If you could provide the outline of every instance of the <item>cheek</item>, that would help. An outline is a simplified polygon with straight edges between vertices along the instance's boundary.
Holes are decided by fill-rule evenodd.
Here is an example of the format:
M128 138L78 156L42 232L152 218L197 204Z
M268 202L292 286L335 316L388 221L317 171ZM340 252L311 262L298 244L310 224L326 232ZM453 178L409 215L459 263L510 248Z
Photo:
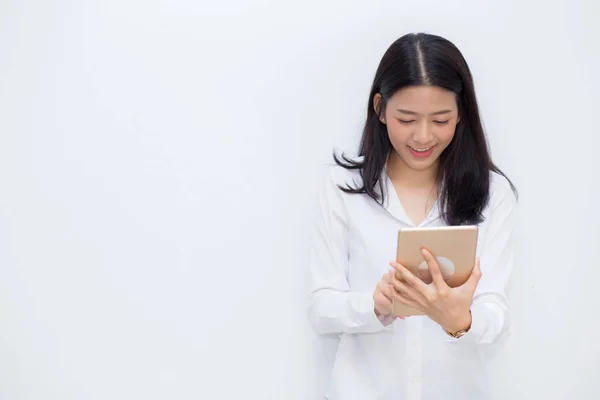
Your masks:
M456 125L451 125L438 130L437 134L438 140L442 143L449 144L452 140L454 136L456 128Z
M397 122L388 124L387 129L389 138L391 143L396 147L396 145L400 146L408 142L412 134L411 128L407 126L401 124Z

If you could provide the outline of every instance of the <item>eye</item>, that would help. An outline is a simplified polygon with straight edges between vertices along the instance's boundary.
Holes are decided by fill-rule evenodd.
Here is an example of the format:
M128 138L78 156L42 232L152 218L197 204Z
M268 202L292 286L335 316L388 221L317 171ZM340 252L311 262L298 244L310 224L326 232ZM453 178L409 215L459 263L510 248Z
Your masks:
M441 120L436 120L433 122L439 125L446 125L449 121L450 120L439 121Z
M399 122L403 124L409 124L415 121L416 120L406 120L398 119Z

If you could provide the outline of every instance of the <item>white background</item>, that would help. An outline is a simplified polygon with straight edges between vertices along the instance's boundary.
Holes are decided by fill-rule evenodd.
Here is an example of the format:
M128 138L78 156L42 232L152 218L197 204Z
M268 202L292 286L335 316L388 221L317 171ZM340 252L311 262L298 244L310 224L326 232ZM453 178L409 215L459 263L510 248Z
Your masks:
M0 9L0 400L134 399L317 399L325 384L335 343L317 340L306 323L304 299L307 240L319 165L329 161L333 148L355 151L374 72L384 51L397 37L414 30L444 35L458 45L471 65L494 158L521 190L518 262L510 287L513 316L513 332L493 364L495 399L600 399L600 352L597 287L600 277L598 122L600 7L596 1L277 1L206 2L165 0L47 1L1 0Z

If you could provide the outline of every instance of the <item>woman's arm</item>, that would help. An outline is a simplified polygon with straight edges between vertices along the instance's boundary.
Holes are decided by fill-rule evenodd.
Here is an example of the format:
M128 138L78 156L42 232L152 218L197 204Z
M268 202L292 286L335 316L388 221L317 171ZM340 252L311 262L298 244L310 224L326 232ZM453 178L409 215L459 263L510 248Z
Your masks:
M447 340L476 343L493 343L507 330L509 323L507 302L504 290L513 266L513 230L516 199L507 181L506 186L502 185L499 193L494 193L486 220L481 225L480 230L482 237L480 257L469 279L461 286L451 289L444 280L436 260L428 250L422 250L423 256L427 262L433 279L432 284L426 284L394 260L390 264L403 279L393 276L392 284L397 292L396 298L402 303L421 310L444 329L452 334L467 329L467 333L456 339L449 336Z
M374 307L373 293L352 291L348 283L348 212L341 191L335 182L333 168L329 173L326 180L319 193L315 229L313 234L309 265L309 277L310 291L308 309L308 316L314 330L319 334L342 333L373 332L384 329L384 324L389 324L393 319L383 316L378 318L375 314Z
M509 327L508 305L505 292L505 288L512 271L514 260L514 251L513 234L517 201L516 197L507 181L502 178L496 177L496 179L502 179L502 185L497 189L500 195L490 209L490 213L485 223L485 234L480 253L480 262L482 275L474 295L471 307L472 322L469 332L457 340L468 342L483 343L494 343Z

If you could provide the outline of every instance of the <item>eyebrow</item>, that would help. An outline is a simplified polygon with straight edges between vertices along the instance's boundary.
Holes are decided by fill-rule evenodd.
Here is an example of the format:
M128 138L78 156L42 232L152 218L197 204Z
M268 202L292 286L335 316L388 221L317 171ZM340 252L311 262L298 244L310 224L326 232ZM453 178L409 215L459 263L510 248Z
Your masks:
M447 109L445 110L441 110L433 113L430 115L438 115L450 113L454 110ZM405 114L416 115L419 113L415 113L417 112L401 109L397 109L397 111L398 111Z

